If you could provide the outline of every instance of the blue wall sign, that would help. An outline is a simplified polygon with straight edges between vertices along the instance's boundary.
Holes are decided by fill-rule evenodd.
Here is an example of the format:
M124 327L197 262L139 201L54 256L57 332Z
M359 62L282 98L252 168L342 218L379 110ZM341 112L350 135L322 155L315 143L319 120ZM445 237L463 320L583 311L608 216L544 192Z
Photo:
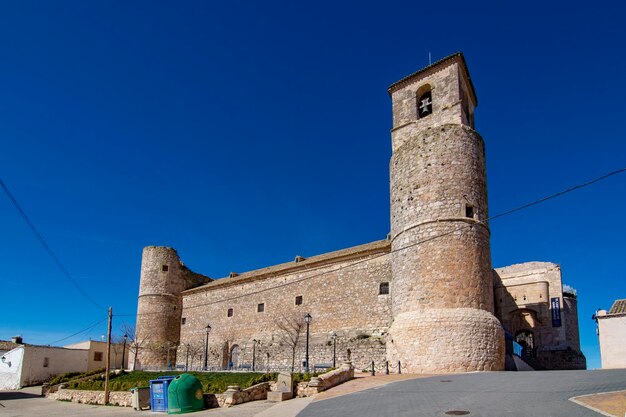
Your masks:
M560 299L557 297L553 298L551 298L551 306L552 326L555 327L561 327L561 316Z

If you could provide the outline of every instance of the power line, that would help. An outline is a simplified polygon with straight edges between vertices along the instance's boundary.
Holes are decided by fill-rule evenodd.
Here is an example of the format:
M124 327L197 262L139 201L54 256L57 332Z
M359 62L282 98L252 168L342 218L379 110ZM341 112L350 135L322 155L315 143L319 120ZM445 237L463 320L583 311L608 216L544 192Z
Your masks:
M474 224L467 224L441 234L424 239L394 250L362 259L348 265L343 265L331 271L327 271L294 280L263 289L210 302L184 307L187 309L197 308L212 304L235 300L240 298L257 294L284 287L317 277L343 270L380 257L408 249L415 246L437 239L474 226ZM493 216L489 217L486 221L494 220L512 214L516 212L547 201L563 195L588 186L618 174L625 172L626 168L622 168L602 176L580 184L532 202ZM141 314L123 314L117 316L126 316L131 317L158 314L163 313L143 313Z
M109 319L107 317L93 324L88 327L73 334L58 340L51 343L51 345L54 345L60 342L68 339L73 337L77 335L88 331L105 321Z
M0 184L11 201L19 213L35 235L40 242L47 253L53 260L61 271L74 286L87 300L100 309L106 310L106 309L93 300L82 288L72 276L46 242L43 237L28 217L8 188L0 178Z
M489 218L491 220L508 215L513 213L541 203L573 191L593 184L603 180L614 175L616 175L626 171L626 167L618 170L614 171L602 176L589 181L564 190L543 198L530 203L508 211L496 215Z

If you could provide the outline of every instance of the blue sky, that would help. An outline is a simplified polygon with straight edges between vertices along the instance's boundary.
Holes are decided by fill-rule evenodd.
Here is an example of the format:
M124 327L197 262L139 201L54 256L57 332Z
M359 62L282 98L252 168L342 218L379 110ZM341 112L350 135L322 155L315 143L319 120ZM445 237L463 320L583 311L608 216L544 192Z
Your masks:
M310 3L288 2L24 1L0 3L0 176L77 282L100 304L113 306L115 314L135 314L142 246L173 245L190 268L215 278L240 272L384 238L389 230L389 174L391 109L387 86L436 59L463 50L479 97L475 127L483 135L487 147L490 214L496 214L626 166L624 6L600 2L591 7L571 3L450 2ZM564 281L578 289L581 344L590 368L601 365L592 313L626 296L623 267L626 195L626 173L581 190L492 222L492 255L494 267L534 260L561 263ZM106 317L105 313L85 300L58 270L5 195L0 195L0 254L3 301L1 305L0 340L21 333L28 343L51 343ZM106 331L104 323L63 343L98 337ZM133 317L116 317L114 328Z

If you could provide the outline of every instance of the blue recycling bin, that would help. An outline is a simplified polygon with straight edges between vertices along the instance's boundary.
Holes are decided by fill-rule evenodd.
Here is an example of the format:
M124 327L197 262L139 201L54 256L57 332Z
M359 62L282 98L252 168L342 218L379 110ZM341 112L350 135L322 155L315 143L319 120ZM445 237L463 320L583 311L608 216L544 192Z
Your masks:
M168 408L168 390L169 384L176 376L161 376L154 380L150 380L150 404L152 412L167 412Z

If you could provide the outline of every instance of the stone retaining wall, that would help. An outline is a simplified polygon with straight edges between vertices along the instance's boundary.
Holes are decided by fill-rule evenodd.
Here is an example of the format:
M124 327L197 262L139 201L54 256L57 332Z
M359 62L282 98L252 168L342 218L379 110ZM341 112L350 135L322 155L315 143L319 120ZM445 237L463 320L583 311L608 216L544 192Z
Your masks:
M333 387L354 378L354 368L350 362L345 362L341 367L326 373L318 377L314 377L308 382L299 383L296 388L296 395L299 397L308 397Z
M205 408L229 407L247 402L267 399L267 393L276 389L276 382L263 382L242 390L237 386L230 386L226 392L219 394L204 394ZM335 386L354 378L354 368L351 362L345 362L340 368L330 371L318 377L314 377L308 382L299 383L296 388L296 396L301 397L308 397ZM104 391L77 390L61 388L57 391L48 393L48 398L63 401L69 401L86 404L95 404L104 405ZM132 393L128 391L110 391L109 404L119 406L132 407Z
M228 390L221 394L205 394L205 406L208 408L222 407L227 408L231 406L251 401L262 400L267 399L267 393L275 387L275 382L263 382L242 390L237 386L229 386Z
M64 389L62 388L55 392L48 394L48 398L63 401L69 401L86 404L95 404L104 405L104 391L75 390L71 389ZM114 405L128 407L132 407L132 393L129 391L114 391L110 393L109 400L109 404Z

